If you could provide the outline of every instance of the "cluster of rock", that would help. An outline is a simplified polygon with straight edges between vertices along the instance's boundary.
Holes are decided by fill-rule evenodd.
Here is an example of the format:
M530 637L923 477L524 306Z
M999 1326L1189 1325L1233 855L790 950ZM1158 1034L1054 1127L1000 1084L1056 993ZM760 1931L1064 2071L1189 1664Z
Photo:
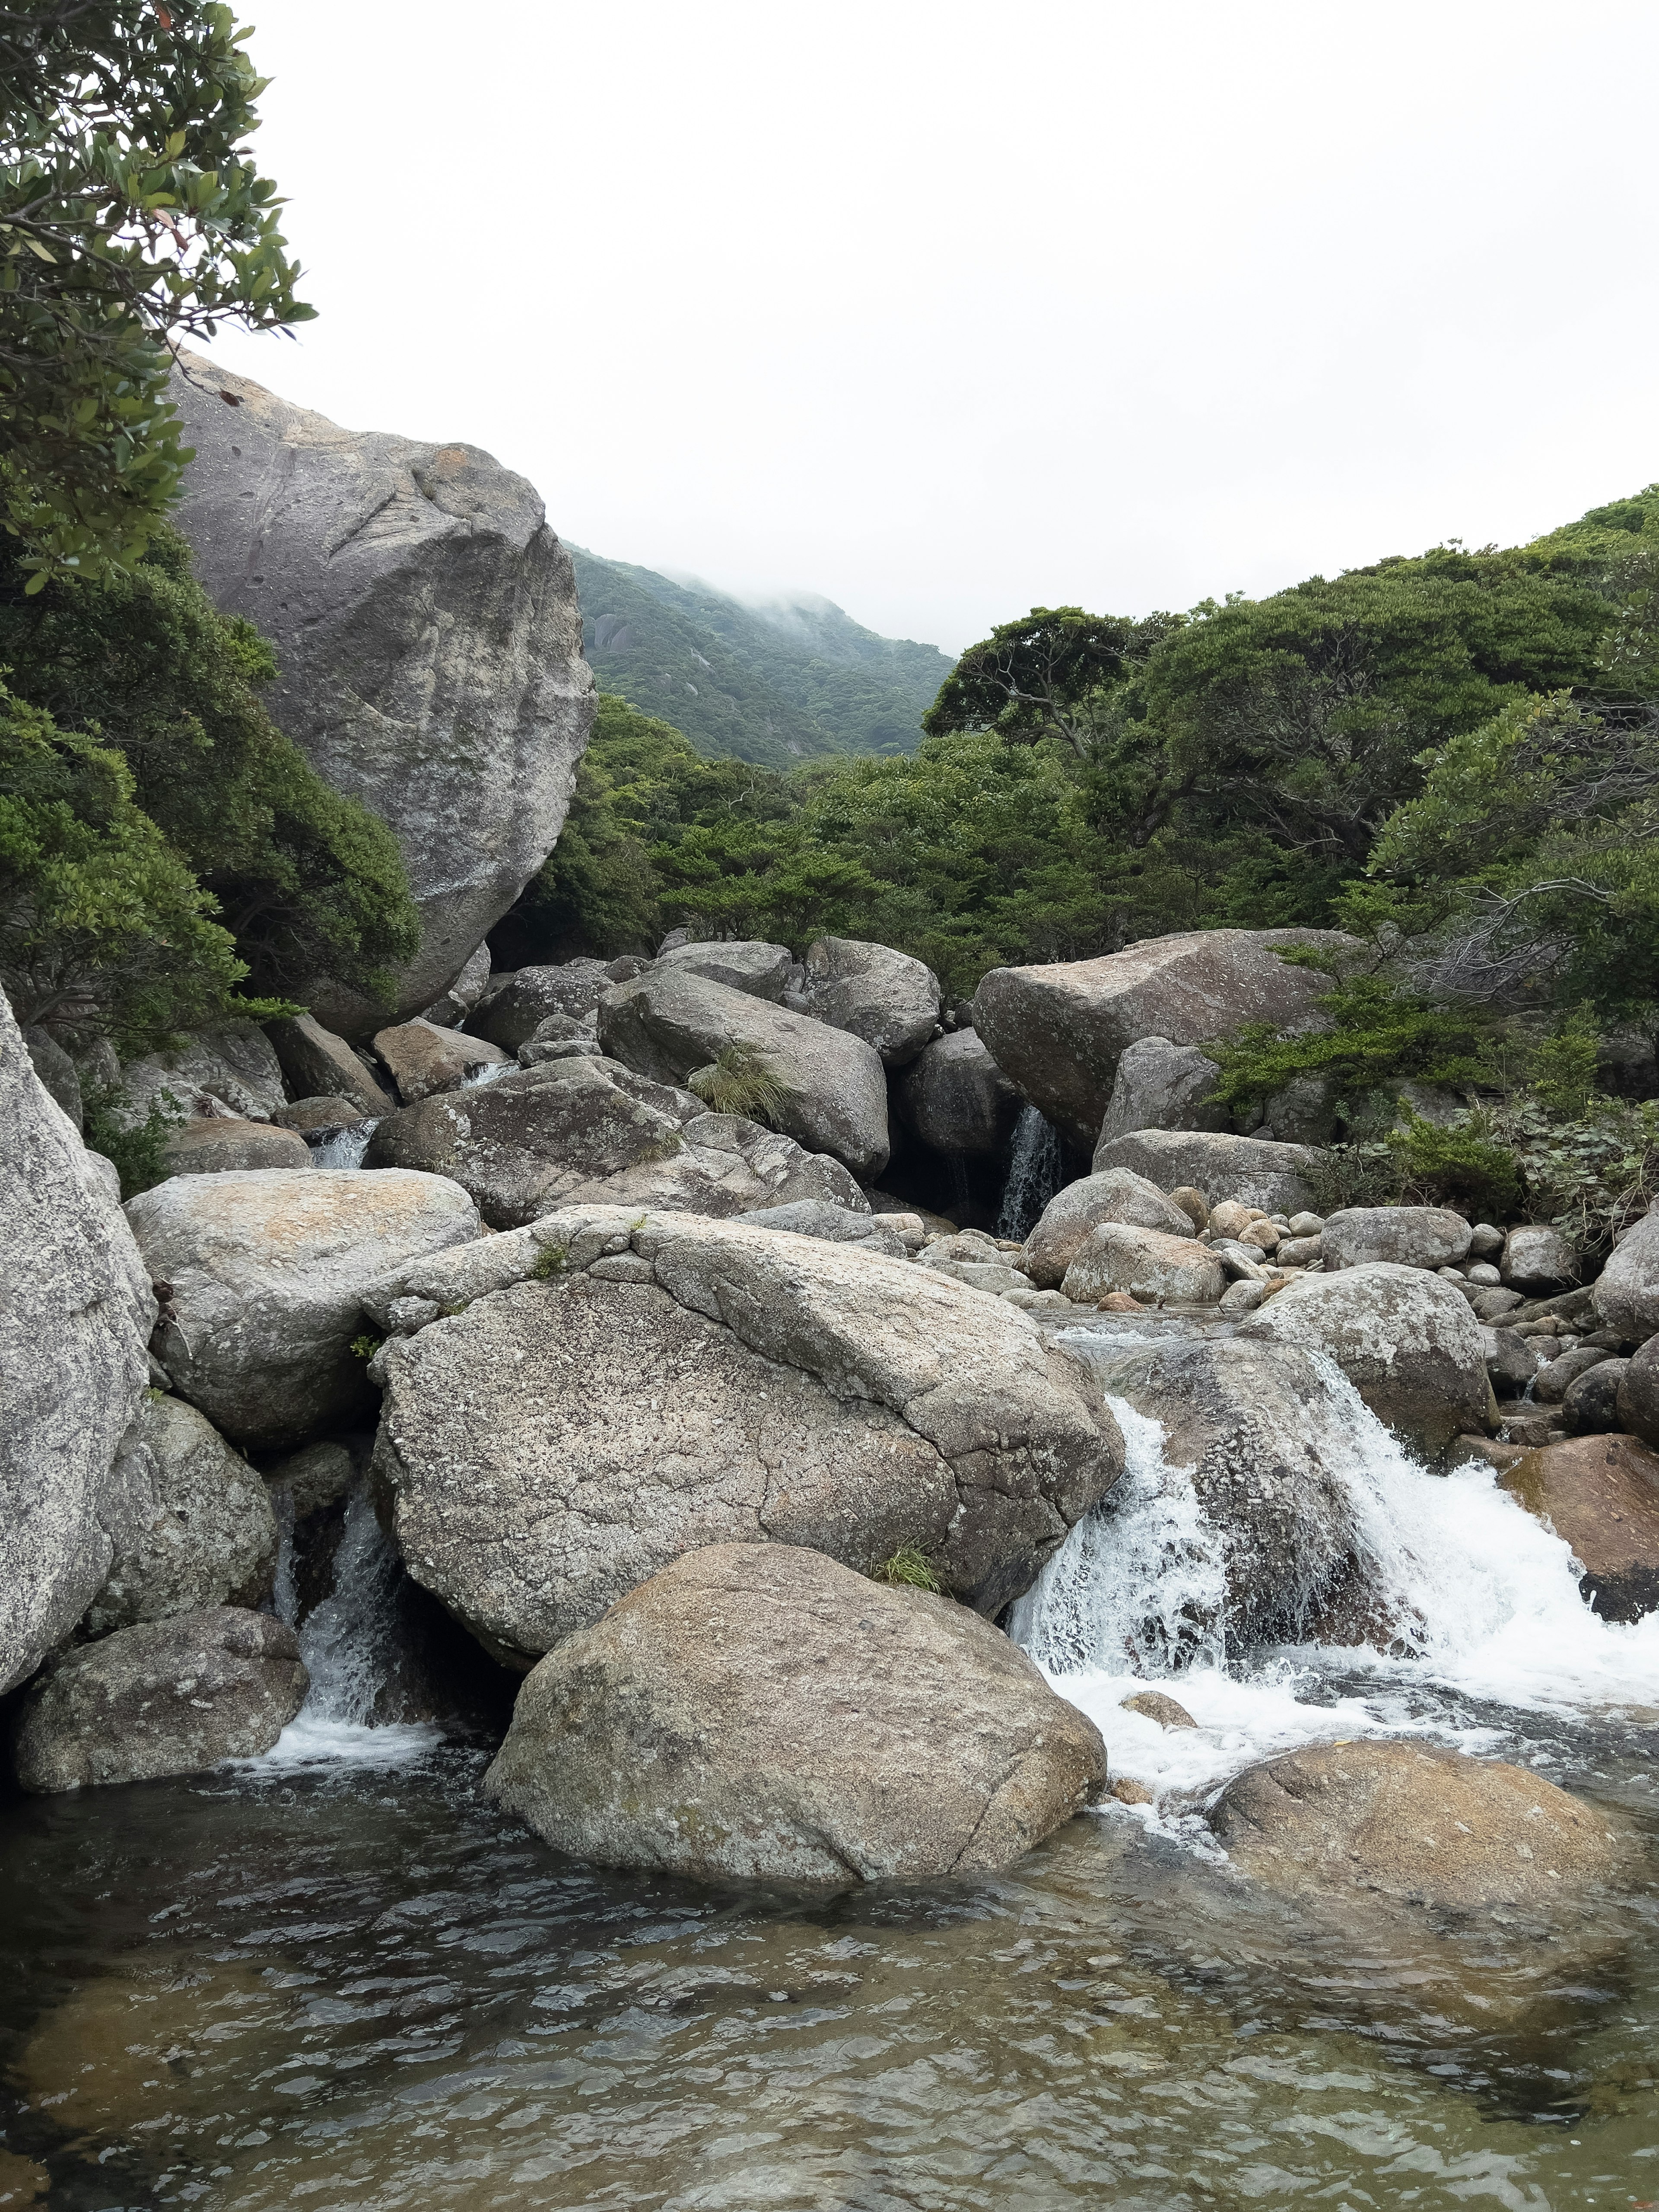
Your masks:
M267 1748L305 1693L293 1632L267 1611L276 1547L271 1486L337 1498L362 1434L374 1429L373 1492L408 1574L523 1684L489 1787L554 1841L587 1856L694 1872L859 1879L1003 1865L1108 1787L1102 1741L994 1626L1085 1515L1109 1511L1125 1456L1107 1394L1154 1418L1228 1547L1227 1632L1244 1644L1376 1632L1340 1472L1353 1427L1347 1388L1428 1461L1495 1455L1518 1497L1576 1542L1592 1602L1630 1619L1656 1601L1659 1236L1638 1224L1595 1284L1553 1230L1473 1224L1443 1208L1315 1209L1318 1154L1279 1136L1206 1128L1188 1054L1243 1019L1301 1019L1310 979L1279 958L1281 933L1218 932L1070 967L992 972L970 1009L949 1010L927 969L878 945L668 944L656 959L582 960L498 975L469 958L438 1003L356 1043L312 1018L207 1036L118 1071L131 1118L165 1093L185 1107L165 1181L125 1207L31 1069L15 1029L0 1037L38 1247L66 1286L45 1361L21 1333L3 1356L39 1400L42 1448L7 1483L6 1682L28 1681L15 1742L29 1789L173 1772ZM896 1158L1005 1158L1014 1121L1034 1103L1094 1154L1015 1240L908 1203ZM1628 1537L1617 1559L1571 1535L1580 1495ZM362 1170L330 1171L342 1132L358 1137Z

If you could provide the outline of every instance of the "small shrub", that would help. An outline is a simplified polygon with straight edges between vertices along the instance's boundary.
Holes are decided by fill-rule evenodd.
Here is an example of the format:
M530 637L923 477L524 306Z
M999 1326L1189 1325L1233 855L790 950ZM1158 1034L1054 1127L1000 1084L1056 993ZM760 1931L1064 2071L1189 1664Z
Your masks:
M1404 1121L1384 1141L1401 1165L1403 1196L1408 1203L1450 1203L1476 1215L1504 1217L1516 1206L1524 1192L1523 1175L1512 1149L1495 1138L1489 1115L1484 1109L1472 1109L1444 1125L1433 1122L1408 1109Z
M84 1101L84 1142L88 1149L107 1158L117 1169L124 1202L167 1179L172 1172L164 1155L167 1139L186 1119L179 1102L169 1091L159 1091L144 1121L131 1127L123 1126L114 1115L124 1097L118 1085L91 1092Z
M358 1336L351 1342L350 1350L354 1356L365 1362L372 1359L382 1346L386 1340L380 1336L365 1333Z
M934 1594L941 1594L941 1584L926 1554L917 1547L906 1545L901 1547L885 1561L873 1570L872 1578L896 1586L916 1588Z
M562 1272L568 1248L562 1245L549 1245L542 1249L532 1271L533 1279L544 1281Z
M714 1112L747 1118L774 1127L792 1095L791 1089L771 1065L769 1056L761 1048L738 1039L720 1049L714 1064L695 1071L687 1078L687 1086Z

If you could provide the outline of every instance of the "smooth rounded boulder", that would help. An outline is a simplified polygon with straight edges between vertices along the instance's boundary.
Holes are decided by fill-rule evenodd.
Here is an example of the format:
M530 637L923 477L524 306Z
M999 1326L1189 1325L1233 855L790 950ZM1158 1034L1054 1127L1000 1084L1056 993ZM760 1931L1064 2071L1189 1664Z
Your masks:
M1211 1102L1220 1077L1220 1067L1195 1045L1176 1045L1164 1036L1146 1036L1128 1044L1119 1059L1109 1101L1097 1137L1101 1145L1145 1129L1225 1131L1230 1124L1226 1109Z
M399 1098L406 1106L430 1096L460 1088L468 1077L486 1067L507 1064L510 1055L491 1042L417 1018L380 1030L374 1038L374 1050L395 1083Z
M972 1028L962 1028L933 1040L899 1076L893 1096L901 1118L926 1145L944 1152L983 1158L1006 1151L1024 1106L1024 1100Z
M812 1012L823 1023L864 1039L890 1069L908 1066L938 1032L942 1009L942 994L938 977L919 960L877 943L826 936L811 944L805 957L805 994Z
M216 1116L188 1121L170 1133L163 1146L163 1158L169 1175L199 1175L258 1170L308 1171L313 1166L312 1154L302 1136L289 1127Z
M1024 1654L981 1617L926 1591L875 1583L816 1552L781 1545L702 1547L667 1565L538 1665L521 1688L507 1738L485 1778L485 1792L558 1848L582 1860L699 1876L831 1883L930 1879L1006 1869L1104 1790L1105 1747L1092 1722L1052 1692Z
M1615 1407L1618 1426L1652 1445L1659 1446L1659 1336L1653 1336L1639 1346L1620 1376Z
M1625 1341L1640 1345L1659 1330L1659 1211L1644 1216L1620 1237L1594 1287L1594 1309L1604 1324L1614 1329Z
M1167 1191L1183 1187L1197 1189L1210 1207L1231 1199L1266 1212L1291 1214L1312 1206L1320 1154L1302 1146L1213 1132L1146 1130L1101 1143L1093 1152L1092 1170L1095 1174L1125 1167Z
M1659 1607L1659 1453L1634 1437L1595 1433L1532 1449L1498 1478L1503 1487L1566 1542L1583 1571L1579 1589L1594 1611L1610 1620L1637 1621Z
M469 1018L471 1030L511 1055L531 1040L544 1022L554 1016L577 1020L592 1014L600 999L617 981L608 963L584 957L565 963L528 966L493 979Z
M1376 1263L1389 1263L1431 1270L1459 1264L1468 1253L1472 1231L1467 1219L1446 1208L1401 1206L1339 1209L1326 1218L1322 1234L1321 1258L1328 1273Z
M273 1616L232 1607L212 1607L122 1629L60 1657L24 1697L15 1726L14 1755L18 1781L33 1795L204 1771L227 1759L258 1757L270 1750L303 1704L308 1680L293 1629Z
M1210 1814L1211 1825L1240 1871L1271 1887L1300 1896L1364 1892L1409 1905L1457 1911L1492 1907L1542 1907L1553 1912L1577 1903L1583 1890L1629 1873L1634 1856L1630 1839L1607 1816L1524 1767L1476 1759L1420 1741L1359 1741L1311 1746L1248 1771L1229 1784Z
M1105 1221L1158 1231L1168 1236L1191 1240L1194 1224L1186 1212L1147 1179L1127 1170L1115 1169L1080 1179L1061 1189L1049 1203L1025 1239L1027 1270L1033 1283L1042 1287L1058 1286L1091 1231Z
M1325 1019L1316 1001L1331 988L1328 975L1287 963L1279 954L1297 946L1334 952L1358 949L1354 940L1334 932L1288 928L1261 931L1221 929L1180 933L1142 941L1121 952L1085 961L992 969L981 981L973 1001L974 1027L1025 1097L1081 1147L1095 1145L1110 1102L1120 1060L1127 1047L1152 1036L1177 1045L1201 1045L1263 1020L1281 1030L1320 1026Z
M112 1555L108 1524L114 1496L113 1458L149 1382L147 1344L157 1310L148 1273L101 1162L86 1151L70 1121L40 1082L9 1005L0 994L0 1178L5 1188L9 1296L0 1299L0 1692L26 1679L70 1632L107 1576Z
M271 1588L278 1550L278 1527L265 1483L197 1410L179 1398L159 1394L146 1397L118 1451L115 1467L117 1500L111 1516L113 1555L109 1573L83 1619L82 1633L95 1637L137 1624L214 1606L256 1607Z
M1079 1516L1111 1489L1122 1470L1122 1441L1097 1383L1020 1312L926 1268L846 1246L690 1216L573 1207L480 1249L487 1267L509 1267L519 1278L384 1348L376 1363L385 1391L375 1463L409 1571L501 1657L536 1659L686 1550L710 1542L804 1544L865 1571L909 1547L927 1556L943 1589L989 1617L1024 1590ZM448 1281L477 1279L470 1256L457 1255L382 1285L449 1304Z
M1458 1434L1496 1427L1495 1401L1486 1371L1484 1330L1459 1290L1433 1273L1392 1263L1373 1263L1345 1269L1336 1275L1310 1274L1293 1280L1239 1328L1240 1338L1328 1353L1355 1385L1364 1401L1382 1423L1431 1457L1438 1457Z
M1127 1293L1143 1304L1213 1305L1220 1300L1229 1279L1222 1261L1212 1250L1193 1238L1108 1221L1091 1230L1075 1252L1060 1284L1062 1293L1075 1303L1090 1304L1114 1292Z
M372 1417L373 1395L352 1344L362 1331L359 1294L370 1282L402 1262L477 1238L482 1231L477 1207L464 1189L443 1177L392 1170L376 1174L258 1172L173 1179L128 1201L127 1218L150 1276L167 1285L156 1345L176 1389L234 1443L246 1449L291 1447Z
M780 1002L798 968L787 946L757 940L714 940L692 942L672 947L659 955L656 965L665 969L680 969L773 1003Z
M1505 1240L1499 1265L1503 1285L1534 1297L1579 1284L1583 1275L1580 1255L1560 1231L1551 1225L1533 1224L1512 1228Z
M690 973L659 967L609 991L599 1005L599 1036L606 1053L641 1073L663 1083L683 1084L690 1074L744 1047L776 1081L781 1092L769 1115L776 1127L808 1150L836 1157L861 1182L876 1179L889 1158L886 1074L879 1056L863 1039Z

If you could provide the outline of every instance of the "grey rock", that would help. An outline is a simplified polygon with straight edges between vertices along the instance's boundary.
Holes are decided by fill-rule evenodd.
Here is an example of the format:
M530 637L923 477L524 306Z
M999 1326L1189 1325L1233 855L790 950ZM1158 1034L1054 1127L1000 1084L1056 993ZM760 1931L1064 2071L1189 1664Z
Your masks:
M301 1132L337 1128L365 1118L356 1103L337 1094L300 1098L273 1114L272 1121L277 1127Z
M1582 1279L1582 1266L1578 1255L1558 1230L1545 1224L1528 1224L1510 1230L1504 1245L1499 1268L1504 1285L1534 1297L1577 1284Z
M399 979L396 1012L412 1015L445 993L555 845L596 706L592 678L583 660L574 573L532 486L474 447L348 431L188 354L173 386L193 458L179 516L202 580L222 611L250 618L274 647L281 674L269 697L273 718L337 788L363 801L396 835L422 924L422 948ZM373 1011L338 986L306 994L322 1017L357 1035L373 1026Z
M337 1441L325 1441L306 1447L267 1466L264 1478L271 1493L285 1495L294 1522L302 1522L318 1510L346 1497L357 1472L350 1450Z
M592 958L580 958L562 964L526 967L493 980L469 1020L471 1030L511 1054L538 1035L544 1024L556 1015L576 1024L595 1009L603 995L615 986L607 964Z
M1620 1379L1617 1404L1618 1425L1651 1445L1659 1445L1659 1336L1654 1336L1638 1346Z
M878 1177L889 1156L886 1079L880 1057L863 1039L695 975L659 968L609 991L599 1006L599 1035L607 1054L658 1081L678 1084L732 1044L744 1043L759 1051L787 1088L775 1115L777 1127L809 1151L830 1153L862 1181Z
M1280 1264L1288 1267L1307 1267L1322 1260L1322 1237L1316 1236L1283 1238L1276 1249L1276 1256Z
M14 1739L16 1776L26 1791L40 1794L204 1771L228 1759L257 1757L268 1751L301 1705L308 1681L293 1630L272 1616L228 1607L202 1609L125 1628L65 1655L25 1694Z
M527 1067L538 1066L555 1060L582 1058L597 1059L605 1057L602 1047L594 1040L582 1036L562 1039L534 1040L520 1047L517 1056L520 1065Z
M1216 1304L1223 1295L1228 1278L1222 1264L1211 1250L1192 1238L1107 1221L1091 1230L1073 1256L1060 1288L1074 1303L1092 1304L1113 1291L1127 1292L1144 1304Z
M893 1095L899 1115L922 1142L940 1152L981 1158L999 1154L1006 1149L1025 1103L970 1026L947 1033L927 1045L899 1077Z
M1095 1383L1022 1314L927 1270L860 1249L689 1216L572 1207L517 1235L554 1255L537 1273L382 1350L385 1397L375 1464L409 1571L496 1651L538 1657L688 1548L708 1541L800 1543L866 1570L910 1544L929 1557L944 1587L990 1616L1025 1588L1075 1521L1118 1480L1122 1443ZM653 1263L652 1284L605 1279L592 1263L628 1253ZM442 1299L434 1267L397 1286Z
M373 1077L345 1039L325 1029L311 1014L268 1024L266 1031L284 1075L297 1097L338 1096L349 1099L361 1116L381 1116L394 1110L394 1102Z
M1617 1328L1624 1340L1640 1344L1659 1329L1659 1211L1644 1216L1620 1237L1593 1289L1594 1308L1602 1322Z
M901 1231L886 1218L871 1213L860 1213L827 1201L806 1200L771 1207L752 1210L733 1217L743 1224L781 1233L812 1237L836 1243L859 1245L901 1261L908 1256L906 1241Z
M1476 1224L1472 1228L1468 1257L1473 1261L1483 1262L1495 1261L1503 1250L1506 1237L1503 1231L1489 1224Z
M1103 1790L1106 1752L1093 1723L1054 1693L1024 1653L976 1614L920 1590L884 1587L812 1551L782 1545L696 1549L659 1571L538 1664L520 1691L507 1739L485 1778L485 1793L578 1859L701 1876L821 1882L935 1878L1006 1868Z
M1095 1174L1064 1187L1049 1203L1025 1240L1028 1271L1034 1284L1047 1287L1058 1286L1091 1230L1103 1223L1113 1222L1156 1230L1173 1237L1190 1238L1193 1224L1185 1211L1146 1177L1120 1167Z
M487 1040L438 1026L419 1018L378 1031L374 1041L374 1051L395 1082L398 1096L404 1105L461 1087L469 1075L487 1066L507 1064L511 1055Z
M112 1517L113 1557L107 1577L85 1616L82 1629L90 1637L209 1607L255 1607L270 1589L276 1561L278 1531L266 1485L194 1408L176 1397L162 1396L143 1401L115 1456L118 1502Z
M1256 931L1224 929L1164 936L1093 960L991 970L981 982L973 1002L973 1022L980 1036L1027 1099L1081 1146L1095 1143L1109 1106L1121 1054L1139 1039L1157 1036L1176 1045L1201 1045L1260 1020L1280 1028L1314 1027L1324 1020L1314 1001L1330 988L1328 976L1284 963L1278 954L1296 945L1346 951L1354 942L1338 933L1293 929Z
M1240 1328L1240 1338L1328 1354L1345 1372L1376 1418L1423 1451L1437 1458L1459 1433L1488 1430L1497 1425L1493 1395L1486 1375L1483 1330L1462 1294L1431 1273L1392 1263L1370 1263L1331 1274L1308 1274L1294 1279Z
M1230 1282L1218 1304L1218 1310L1221 1317L1227 1320L1239 1319L1260 1308L1266 1294L1265 1281L1258 1279L1239 1279Z
M422 1011L422 1018L440 1028L459 1028L476 1005L490 977L490 951L487 942L477 947L446 993Z
M827 936L811 944L805 957L805 993L812 1012L823 1023L861 1038L876 1050L887 1068L898 1068L911 1064L939 1031L943 999L938 977L919 960L876 943Z
M1471 1234L1468 1222L1447 1208L1401 1206L1342 1209L1328 1216L1322 1234L1322 1257L1328 1272L1381 1262L1431 1269L1455 1264L1465 1258Z
M1276 1140L1322 1146L1331 1141L1337 1127L1338 1087L1331 1079L1309 1075L1298 1076L1265 1100L1262 1109L1264 1129L1270 1127Z
M1593 1368L1613 1358L1607 1350L1596 1347L1578 1347L1551 1358L1537 1370L1534 1385L1534 1400L1547 1405L1563 1403L1569 1389L1578 1379Z
M1230 1237L1212 1237L1206 1246L1212 1256L1220 1262L1228 1278L1234 1281L1241 1280L1266 1281L1270 1275L1261 1249Z
M1325 1224L1324 1218L1310 1211L1304 1211L1290 1215L1286 1225L1288 1234L1294 1239L1311 1239L1320 1237Z
M282 1066L269 1037L251 1022L185 1034L180 1045L123 1063L120 1072L121 1097L110 1109L116 1122L129 1128L143 1122L157 1103L167 1115L177 1111L186 1116L210 1109L213 1100L235 1115L254 1121L271 1118L286 1102Z
M1495 1267L1485 1261L1477 1261L1465 1267L1463 1272L1468 1281L1482 1288L1498 1287L1501 1283L1500 1271Z
M1125 1046L1119 1059L1108 1106L1097 1138L1102 1145L1144 1129L1219 1131L1228 1127L1226 1109L1209 1103L1220 1073L1219 1066L1194 1044L1177 1045L1164 1036L1145 1036Z
M1218 1133L1144 1131L1111 1140L1097 1147L1092 1164L1095 1174L1115 1167L1127 1167L1165 1190L1188 1185L1199 1190L1212 1207L1230 1199L1269 1212L1291 1212L1311 1204L1310 1177L1317 1169L1319 1154L1302 1146Z
M1562 1416L1568 1428L1579 1434L1607 1432L1619 1427L1620 1393L1631 1363L1617 1357L1607 1357L1583 1372L1568 1385L1560 1400Z
M796 966L788 947L761 941L732 940L687 943L668 950L659 957L662 969L686 972L775 1004L781 1001Z
M173 1287L156 1342L176 1389L234 1442L246 1448L288 1448L373 1414L373 1393L351 1345L361 1332L360 1292L392 1267L480 1235L477 1211L464 1190L439 1176L389 1171L376 1175L254 1173L173 1179L129 1201L126 1214L149 1273Z
M1486 1352L1487 1372L1498 1395L1505 1398L1519 1395L1537 1372L1539 1363L1528 1340L1509 1328L1488 1328Z
M149 1382L147 1344L156 1311L147 1271L106 1176L35 1072L6 1000L0 994L0 1188L4 1188L7 1263L14 1293L0 1303L0 1692L26 1679L70 1632L106 1577L113 1553L107 1526L116 1497L113 1457Z
M215 1117L190 1120L167 1135L162 1149L167 1170L171 1176L212 1175L258 1170L290 1171L311 1170L312 1155L303 1136L293 1129L271 1124Z
M1473 1310L1481 1322L1491 1323L1516 1310L1525 1303L1520 1292L1500 1288L1480 1291L1471 1299Z
M37 1077L79 1133L84 1121L84 1103L80 1073L70 1054L43 1028L33 1024L21 1031L22 1040Z

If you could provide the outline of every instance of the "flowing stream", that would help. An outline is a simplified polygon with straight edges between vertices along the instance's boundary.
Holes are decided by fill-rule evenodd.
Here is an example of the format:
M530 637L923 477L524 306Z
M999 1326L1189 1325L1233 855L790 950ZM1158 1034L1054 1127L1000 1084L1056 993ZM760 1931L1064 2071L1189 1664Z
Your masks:
M1153 1424L1122 1408L1129 1467L1112 1514L1081 1523L1020 1607L1015 1629L1054 1683L1102 1724L1115 1768L1158 1792L1155 1806L1109 1805L1069 1824L1005 1877L823 1893L617 1873L564 1861L489 1808L477 1787L489 1744L452 1730L369 1726L398 1651L397 1570L363 1489L348 1498L328 1595L300 1624L314 1686L306 1711L270 1757L196 1778L23 1802L0 1810L0 2071L7 2093L0 2200L91 2212L178 2205L208 2212L663 2208L663 2212L1180 2212L1285 2204L1549 2211L1659 2202L1659 1899L1622 1899L1616 1943L1544 1942L1504 1923L1376 1926L1273 1899L1239 1880L1199 1816L1206 1796L1253 1759L1304 1741L1402 1730L1527 1763L1659 1836L1659 1620L1615 1627L1587 1612L1567 1548L1474 1468L1438 1478L1417 1468L1353 1398L1344 1485L1375 1582L1402 1628L1390 1653L1302 1645L1225 1660L1224 1549ZM1167 1732L1120 1705L1148 1683L1177 1695L1200 1725ZM295 1611L291 1555L277 1601Z

